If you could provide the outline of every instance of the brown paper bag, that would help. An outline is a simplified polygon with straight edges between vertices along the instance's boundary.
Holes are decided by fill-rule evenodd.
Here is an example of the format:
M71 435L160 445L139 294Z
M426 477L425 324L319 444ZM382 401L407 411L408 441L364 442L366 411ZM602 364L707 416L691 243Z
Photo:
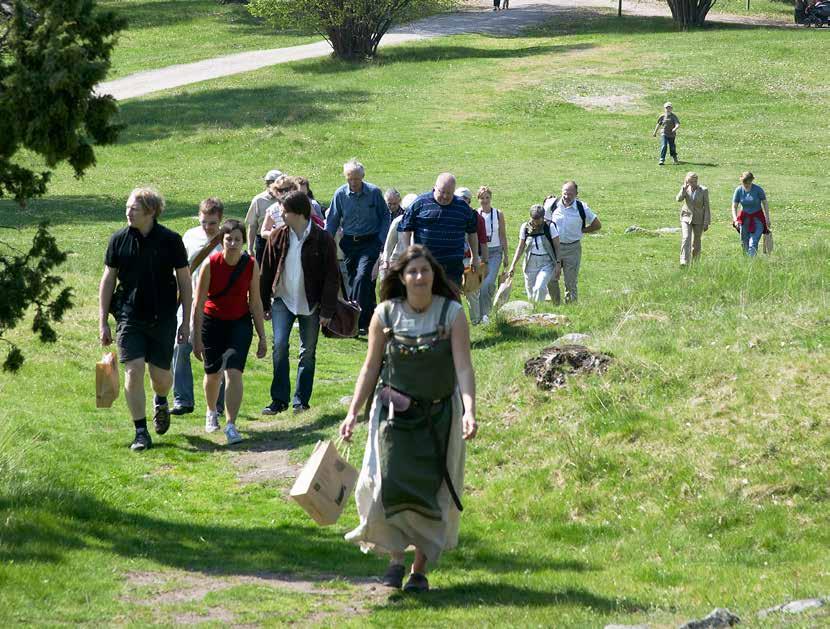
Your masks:
M772 253L774 245L773 236L771 232L763 233L762 240L762 248L764 253L768 255Z
M508 301L512 286L512 277L508 277L499 287L493 299L492 312L495 313Z
M336 445L330 440L318 441L311 456L299 474L290 492L290 496L321 526L327 526L335 523L344 509L357 481L358 472L350 463L339 454Z
M99 408L109 408L118 397L120 389L119 384L119 373L115 352L107 352L96 365L96 406Z

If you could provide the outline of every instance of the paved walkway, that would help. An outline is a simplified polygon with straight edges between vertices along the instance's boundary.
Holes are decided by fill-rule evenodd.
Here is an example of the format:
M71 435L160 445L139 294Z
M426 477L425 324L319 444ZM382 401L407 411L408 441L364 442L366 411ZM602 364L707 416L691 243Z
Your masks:
M393 29L385 35L380 45L382 47L447 35L474 33L490 35L509 35L518 33L524 28L543 22L557 15L570 14L578 10L617 9L616 0L513 0L513 7L506 11L493 12L490 7L476 7L453 13L437 15ZM240 53L138 73L119 79L99 84L97 92L112 94L118 101L199 82L250 71L278 64L330 55L332 50L326 41L311 44L268 50L258 50ZM670 12L665 2L652 2L645 0L623 0L624 15L669 16ZM750 23L759 25L782 26L783 22L725 15L712 14L710 20L737 23Z

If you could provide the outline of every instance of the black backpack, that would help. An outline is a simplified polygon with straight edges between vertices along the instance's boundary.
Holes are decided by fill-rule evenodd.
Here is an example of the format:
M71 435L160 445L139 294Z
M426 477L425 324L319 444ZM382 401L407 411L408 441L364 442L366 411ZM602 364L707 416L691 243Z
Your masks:
M549 227L552 223L555 225L554 221L549 221L545 218L541 233L535 231L531 232L528 228L529 223L527 221L524 225L525 229L525 239L529 236L535 239L540 235L544 235L544 236L550 244L551 250L555 253L556 250L554 246Z
M578 199L576 199L576 203L577 209L581 218L582 224L582 230L584 231L586 227L586 215L584 206L582 202ZM553 213L558 206L560 199L554 196L549 196L545 198L542 204L544 207L544 202L553 197L554 201L550 208L551 214ZM551 221L553 222L555 226L555 222Z

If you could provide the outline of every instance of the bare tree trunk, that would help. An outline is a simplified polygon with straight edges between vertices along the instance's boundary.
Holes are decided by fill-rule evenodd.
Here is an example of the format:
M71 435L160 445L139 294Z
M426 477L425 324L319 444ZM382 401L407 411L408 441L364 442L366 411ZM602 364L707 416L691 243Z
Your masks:
M703 26L706 16L717 0L666 0L670 8L672 14L673 20L685 29Z

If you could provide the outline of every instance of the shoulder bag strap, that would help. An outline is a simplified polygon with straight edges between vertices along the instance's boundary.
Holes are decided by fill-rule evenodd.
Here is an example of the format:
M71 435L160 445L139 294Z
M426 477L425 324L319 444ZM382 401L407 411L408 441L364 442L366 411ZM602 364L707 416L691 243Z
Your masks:
M219 293L212 295L208 295L211 299L215 300L227 294L241 274L245 271L251 258L246 251L241 257L239 262L233 270L226 286Z

